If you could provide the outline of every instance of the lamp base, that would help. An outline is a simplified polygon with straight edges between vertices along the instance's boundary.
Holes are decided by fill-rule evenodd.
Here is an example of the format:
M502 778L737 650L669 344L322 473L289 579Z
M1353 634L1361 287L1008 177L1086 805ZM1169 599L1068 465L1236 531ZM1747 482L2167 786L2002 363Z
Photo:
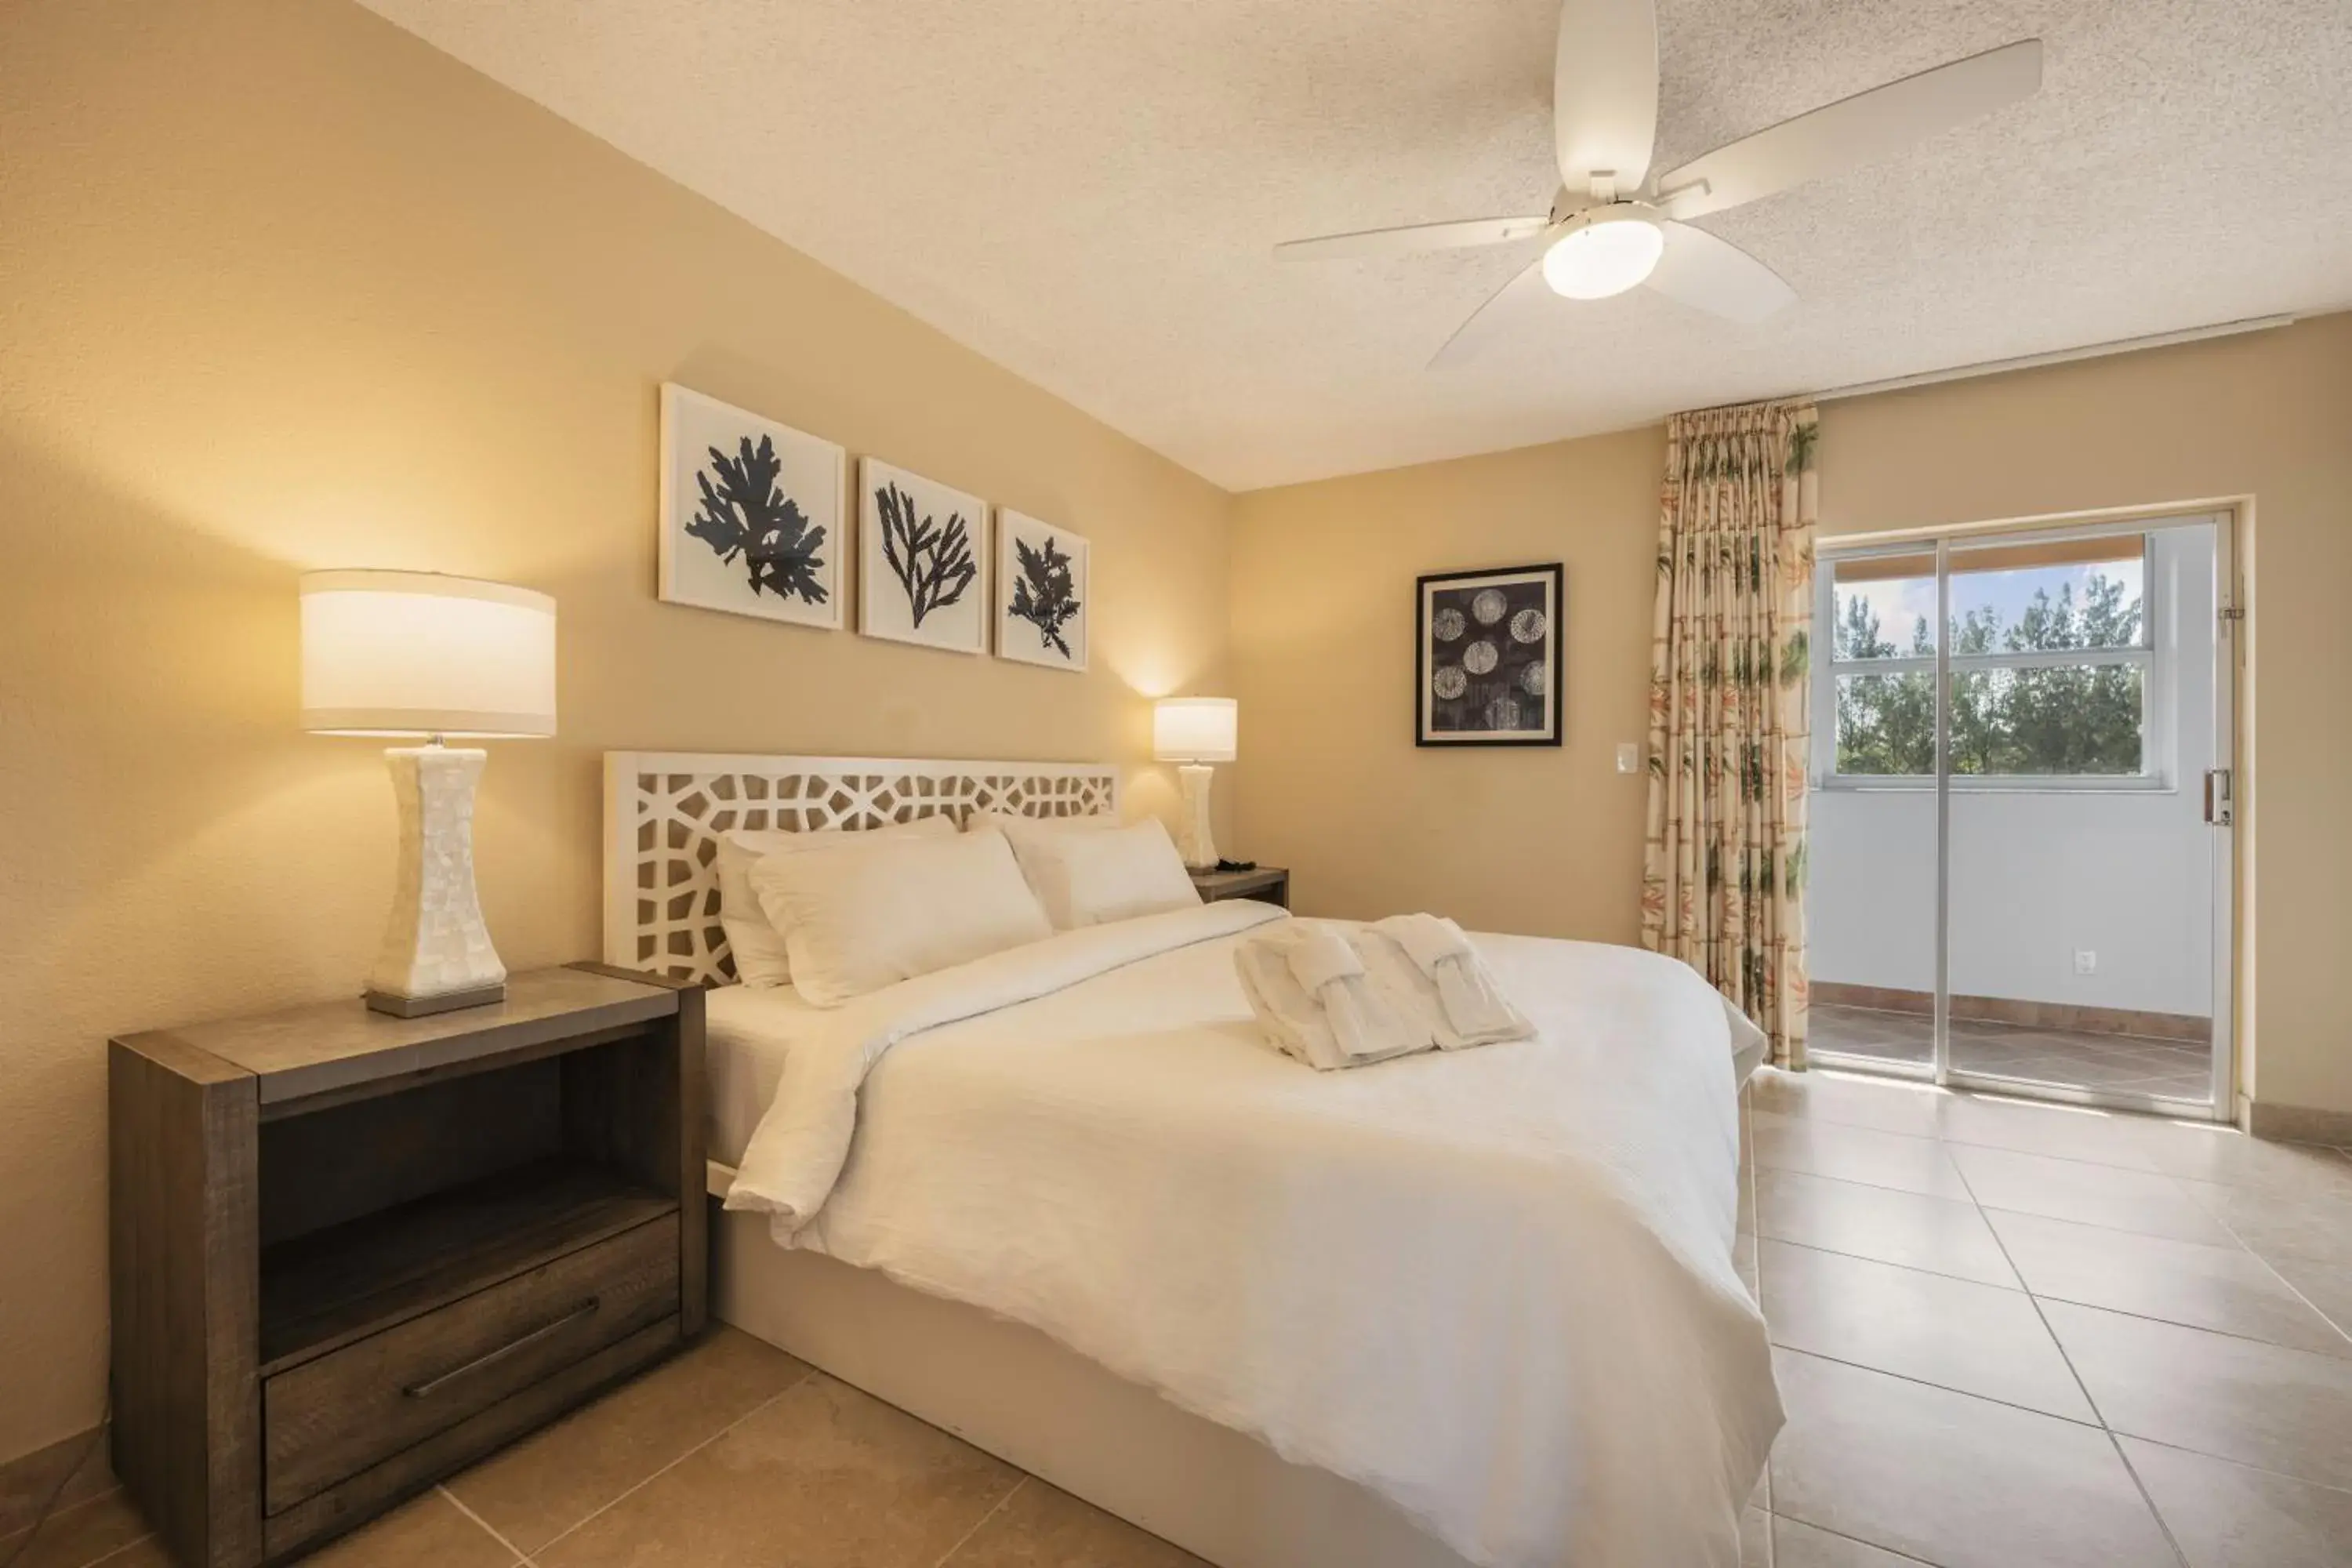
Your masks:
M399 1017L419 1017L504 1001L506 987L502 983L488 987L427 996L410 996L382 992L370 988L362 994L368 1009Z
M367 980L366 997L370 1008L400 1016L416 1016L501 1000L507 974L481 916L473 870L471 831L477 782L488 760L485 751L436 745L388 749L385 753L401 818L394 900L377 961Z
M1206 764L1188 763L1177 767L1183 805L1183 820L1178 841L1179 853L1189 870L1213 870L1220 860L1213 840L1210 805L1210 790L1214 770Z

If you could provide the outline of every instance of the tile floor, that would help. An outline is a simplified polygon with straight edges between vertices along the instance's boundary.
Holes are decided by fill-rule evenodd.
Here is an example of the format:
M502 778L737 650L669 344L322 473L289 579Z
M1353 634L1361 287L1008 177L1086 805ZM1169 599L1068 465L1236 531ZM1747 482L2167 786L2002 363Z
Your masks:
M2208 1127L2010 1102L1820 1072L1798 1077L1764 1072L1748 1096L1738 1258L1769 1321L1789 1420L1744 1524L1745 1563L1785 1568L2352 1568L2352 1153L2256 1142ZM1177 1568L1198 1561L730 1329L310 1560L322 1567L751 1568ZM42 1531L18 1568L163 1568L165 1558L117 1492L79 1504Z
M1956 1018L1953 1025L1953 1066L1973 1072L2074 1086L2095 1090L2210 1102L2210 1044L2134 1036L2040 1028ZM1918 1064L1932 1058L1932 1019L1921 1015L1816 1003L1810 1014L1811 1044L1813 1050Z

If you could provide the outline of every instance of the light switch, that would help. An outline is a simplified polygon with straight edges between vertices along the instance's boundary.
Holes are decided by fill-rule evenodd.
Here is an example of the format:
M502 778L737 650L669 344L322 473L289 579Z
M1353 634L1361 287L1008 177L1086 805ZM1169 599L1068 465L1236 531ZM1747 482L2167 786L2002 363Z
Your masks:
M1622 774L1635 774L1641 771L1641 749L1638 742L1619 742L1616 747L1615 756L1617 772Z

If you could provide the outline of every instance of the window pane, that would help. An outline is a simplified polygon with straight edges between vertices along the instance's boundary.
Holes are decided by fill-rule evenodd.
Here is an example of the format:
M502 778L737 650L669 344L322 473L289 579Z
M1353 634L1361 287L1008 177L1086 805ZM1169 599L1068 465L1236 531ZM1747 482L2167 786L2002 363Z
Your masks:
M1833 562L1833 661L1933 655L1937 599L1934 552L1845 558Z
M2111 664L2028 669L1961 670L1954 673L1950 735L1954 774L2134 776L2143 772L2143 668Z
M2145 535L2128 535L2087 540L1987 546L1950 552L1952 650L1957 655L2147 646L2143 595Z
M1935 716L1934 679L1928 671L1899 673L1842 675L1836 679L1836 771L1843 775L1931 776L1934 772Z

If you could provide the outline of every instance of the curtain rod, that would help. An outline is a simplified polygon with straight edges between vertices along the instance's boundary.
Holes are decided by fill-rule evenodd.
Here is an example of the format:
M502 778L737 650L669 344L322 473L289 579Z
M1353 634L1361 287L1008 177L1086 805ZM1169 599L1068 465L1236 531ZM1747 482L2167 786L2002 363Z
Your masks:
M2020 357L1961 365L1905 376L1847 385L1814 394L1815 402L1840 400L2099 357L2271 330L2292 324L2297 318L2290 313L2241 320Z

